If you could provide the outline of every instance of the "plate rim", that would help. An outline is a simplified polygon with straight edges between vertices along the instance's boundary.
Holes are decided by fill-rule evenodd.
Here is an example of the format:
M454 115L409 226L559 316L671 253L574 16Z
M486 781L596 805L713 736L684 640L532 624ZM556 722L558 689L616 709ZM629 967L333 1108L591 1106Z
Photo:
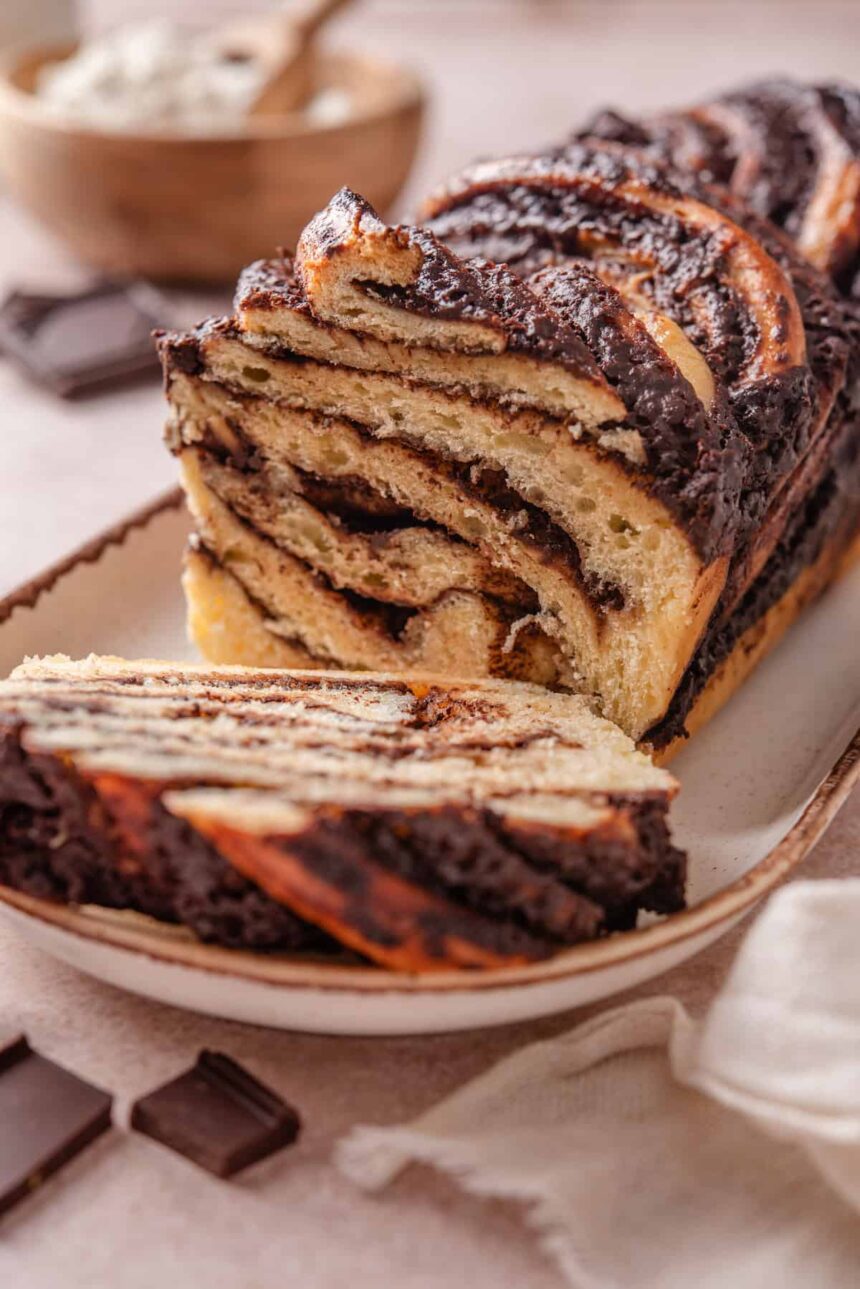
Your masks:
M175 966L287 989L351 992L362 995L387 993L428 994L475 992L542 984L620 966L673 947L743 915L801 863L828 826L860 778L860 732L859 728L818 786L790 830L748 872L693 907L671 915L650 926L619 933L564 950L541 962L474 972L451 969L417 975L360 965L354 966L208 945L185 937L169 924L160 924L133 912L98 911L61 905L0 886L0 904L76 937ZM129 536L182 504L181 489L173 488L120 520L0 599L0 628L17 609L34 609L43 595L83 563L96 564L108 548L122 545Z
M53 590L56 584L83 564L96 564L109 548L123 545L127 537L136 531L144 529L153 521L169 511L177 510L183 505L184 495L180 485L175 485L130 512L74 548L64 556L51 563L0 598L0 629L4 626L16 610L34 610L44 594Z

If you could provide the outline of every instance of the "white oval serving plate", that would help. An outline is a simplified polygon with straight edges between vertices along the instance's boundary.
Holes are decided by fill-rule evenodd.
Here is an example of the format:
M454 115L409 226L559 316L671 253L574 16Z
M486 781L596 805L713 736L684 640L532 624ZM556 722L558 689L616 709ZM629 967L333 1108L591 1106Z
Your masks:
M673 764L683 787L673 815L675 837L690 855L689 909L640 929L577 947L536 965L490 972L449 972L417 977L360 966L227 950L199 944L184 932L133 914L61 907L0 888L0 912L32 943L90 975L152 998L214 1015L283 1028L342 1034L430 1033L514 1022L593 1002L658 975L695 954L730 928L803 859L860 777L860 569L855 568L806 615L730 704ZM137 656L188 657L177 581L186 520L172 497L132 519L0 604L0 675L26 654L63 650L75 657L91 651Z

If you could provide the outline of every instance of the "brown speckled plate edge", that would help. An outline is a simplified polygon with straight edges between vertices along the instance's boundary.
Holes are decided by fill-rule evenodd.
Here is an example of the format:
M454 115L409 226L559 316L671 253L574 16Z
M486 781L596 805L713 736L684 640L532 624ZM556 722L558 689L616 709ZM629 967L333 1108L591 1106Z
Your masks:
M65 576L82 564L95 564L108 548L122 545L129 534L146 526L165 511L179 509L183 502L182 489L177 486L162 494L87 541L69 554L26 581L0 600L0 627L4 624L18 608L29 609L35 608L43 594L50 591Z

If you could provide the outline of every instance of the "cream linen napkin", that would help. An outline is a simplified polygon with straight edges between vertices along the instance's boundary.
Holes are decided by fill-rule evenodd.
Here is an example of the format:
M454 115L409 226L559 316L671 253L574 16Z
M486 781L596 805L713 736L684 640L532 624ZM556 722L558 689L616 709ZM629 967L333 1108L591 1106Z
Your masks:
M340 1169L365 1189L381 1189L411 1161L434 1164L474 1193L524 1201L529 1220L571 1284L586 1289L859 1289L860 1277L860 879L796 883L775 895L747 937L726 983L704 1022L694 1023L676 1000L657 997L606 1012L559 1038L529 1046L494 1067L406 1126L357 1128L337 1149Z

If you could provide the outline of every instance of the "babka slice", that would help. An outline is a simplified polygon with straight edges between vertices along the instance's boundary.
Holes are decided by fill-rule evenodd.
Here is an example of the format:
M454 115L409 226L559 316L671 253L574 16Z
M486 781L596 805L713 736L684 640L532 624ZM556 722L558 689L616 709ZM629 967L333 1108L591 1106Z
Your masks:
M420 677L223 668L94 657L78 662L55 657L27 661L0 684L0 881L20 891L49 899L133 909L186 925L207 941L254 949L347 947L384 966L417 972L443 967L491 967L537 959L582 940L635 924L638 909L670 912L683 905L685 862L668 837L667 810L677 785L668 773L653 766L620 730L593 714L583 698L505 682L456 683Z
M489 674L584 689L634 737L663 718L725 586L731 554L745 519L739 504L749 447L704 356L654 300L631 301L581 263L526 283L503 265L459 258L423 229L385 226L362 200L346 189L305 229L295 257L253 265L240 280L234 317L161 339L171 411L167 440L179 457L198 536L186 580L193 634L208 656L220 660L391 669L427 668L465 675ZM780 309L781 270L761 255L774 289L769 308Z

